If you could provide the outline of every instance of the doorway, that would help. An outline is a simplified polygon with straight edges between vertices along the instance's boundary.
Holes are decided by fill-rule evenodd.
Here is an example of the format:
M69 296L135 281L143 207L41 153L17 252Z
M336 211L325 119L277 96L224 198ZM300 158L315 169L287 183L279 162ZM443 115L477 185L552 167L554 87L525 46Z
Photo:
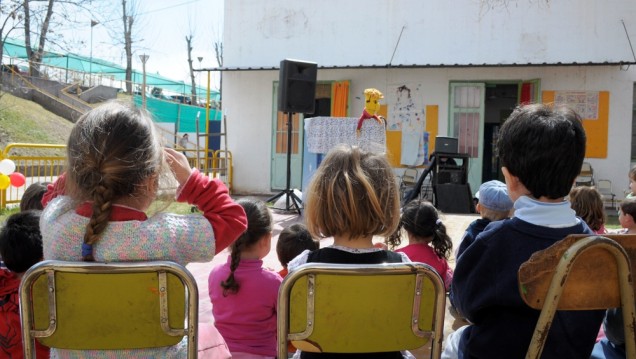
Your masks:
M483 140L484 146L483 155L481 183L492 180L499 180L503 182L504 180L497 150L497 144L499 129L512 112L519 102L518 98L519 86L517 83L486 83L485 107L484 112L484 135Z
M503 179L500 168L499 157L496 151L496 144L500 126L519 103L536 103L541 101L539 94L540 79L523 81L502 81L450 82L449 123L449 135L458 138L459 152L469 156L468 177L468 182L473 193L478 189L482 182L494 179Z

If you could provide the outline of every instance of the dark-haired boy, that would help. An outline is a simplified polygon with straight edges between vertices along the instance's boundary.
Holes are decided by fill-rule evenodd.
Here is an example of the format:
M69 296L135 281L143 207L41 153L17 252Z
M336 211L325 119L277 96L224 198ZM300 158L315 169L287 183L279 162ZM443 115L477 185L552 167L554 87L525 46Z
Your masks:
M584 157L586 140L580 117L567 107L552 108L541 104L518 107L502 126L497 146L509 195L514 204L515 212L513 218L491 223L462 254L458 260L451 290L458 310L473 324L459 329L448 338L443 358L524 358L540 312L524 304L519 292L517 278L518 267L535 252L546 248L570 234L594 234L587 225L577 217L569 202L565 200L580 170ZM544 348L542 358L577 359L589 357L605 311L559 311L555 317Z
M618 219L620 224L623 229L620 233L623 234L636 234L636 197L629 197L619 203Z
M280 276L284 278L288 273L288 265L290 261L300 254L307 250L311 251L319 249L319 242L313 238L304 224L297 223L287 227L282 230L278 237L276 248L276 250L279 261L284 268L278 272ZM288 353L294 353L297 349L289 342L288 347Z
M0 358L23 358L22 337L19 304L19 286L23 273L33 265L42 260L43 256L42 239L39 226L40 211L30 210L16 213L8 217L5 224L0 231L0 253L7 269L0 269L0 319L0 344ZM49 358L49 349L36 341L36 350L37 358Z
M288 273L287 264L294 258L306 250L312 251L319 249L319 242L313 238L307 229L304 224L294 224L282 230L278 237L276 248L278 258L283 268L279 273L284 278Z

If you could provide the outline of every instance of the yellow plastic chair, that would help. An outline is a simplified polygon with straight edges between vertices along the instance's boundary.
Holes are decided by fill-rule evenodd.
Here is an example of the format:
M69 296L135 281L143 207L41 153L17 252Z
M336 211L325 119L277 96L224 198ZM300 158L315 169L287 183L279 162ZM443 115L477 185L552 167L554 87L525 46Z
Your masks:
M184 336L188 336L188 358L197 358L198 302L198 291L195 279L182 265L166 261L114 263L43 261L30 268L24 275L20 288L20 305L25 358L35 358L34 338L47 347L81 350L99 350L136 349L171 346L180 342Z
M342 353L363 353L412 350L423 347L432 341L432 358L439 358L441 354L445 308L445 291L442 279L430 266L420 263L395 263L368 265L348 265L342 264L308 263L287 275L280 288L278 302L278 358L287 358L288 339L298 349L309 352Z
M633 254L636 247L636 236L628 235L585 236L569 236L544 250L534 253L529 260L521 265L518 274L520 294L527 305L541 312L525 359L540 358L556 310L595 310L622 307L623 315L627 358L636 358L636 335L634 330L636 323L634 297L634 289L631 276L632 264L627 253ZM627 251L621 244L627 245Z

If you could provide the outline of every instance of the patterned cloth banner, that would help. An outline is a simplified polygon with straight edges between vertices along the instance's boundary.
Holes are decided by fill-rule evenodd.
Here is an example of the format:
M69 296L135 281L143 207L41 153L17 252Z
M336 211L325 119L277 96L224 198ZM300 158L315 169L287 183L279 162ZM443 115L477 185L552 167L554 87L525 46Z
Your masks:
M326 154L330 149L339 144L345 144L358 146L365 150L380 153L386 152L386 132L384 124L379 124L375 119L368 119L363 122L359 138L356 134L356 130L358 118L354 117L315 117L305 119L305 130L308 152Z

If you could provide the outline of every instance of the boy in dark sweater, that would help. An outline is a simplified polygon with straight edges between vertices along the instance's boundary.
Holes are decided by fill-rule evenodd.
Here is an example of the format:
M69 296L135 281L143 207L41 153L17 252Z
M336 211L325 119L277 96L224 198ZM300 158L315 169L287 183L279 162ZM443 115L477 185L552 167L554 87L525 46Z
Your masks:
M459 329L448 337L443 358L524 358L540 312L527 306L520 296L517 281L518 268L535 252L546 248L570 234L594 234L571 208L569 202L565 200L579 172L584 158L586 138L580 117L573 110L563 107L553 108L540 104L517 107L502 127L497 145L509 195L514 204L515 213L512 218L491 223L462 254L458 260L451 290L457 310L473 324ZM589 357L605 311L557 311L541 358L576 359Z

